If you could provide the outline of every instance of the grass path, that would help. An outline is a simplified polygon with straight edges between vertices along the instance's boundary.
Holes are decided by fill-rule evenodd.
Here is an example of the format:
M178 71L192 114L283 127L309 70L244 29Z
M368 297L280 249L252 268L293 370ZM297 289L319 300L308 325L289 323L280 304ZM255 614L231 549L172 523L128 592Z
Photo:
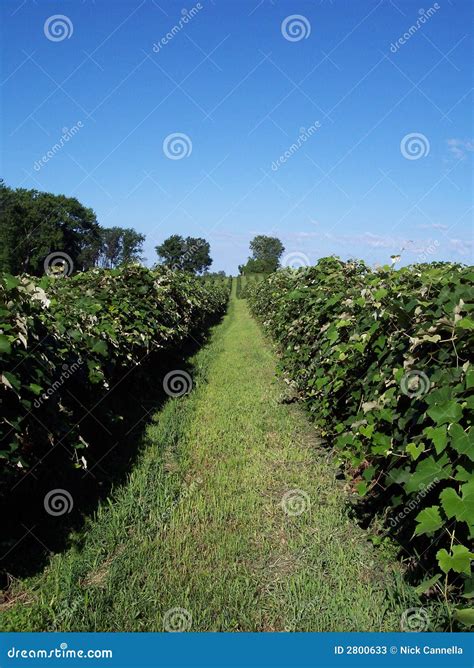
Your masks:
M108 504L103 504L65 554L55 556L45 573L22 584L15 593L18 601L4 610L1 627L10 630L161 631L165 626L200 631L279 631L283 630L330 631L399 631L400 615L410 605L395 562L372 548L365 534L346 515L343 494L334 476L335 469L318 449L314 431L296 406L279 403L283 385L275 379L275 358L243 301L233 298L225 320L215 328L211 340L193 359L194 390L190 395L169 401L157 414L148 430L143 452L126 485L118 489Z

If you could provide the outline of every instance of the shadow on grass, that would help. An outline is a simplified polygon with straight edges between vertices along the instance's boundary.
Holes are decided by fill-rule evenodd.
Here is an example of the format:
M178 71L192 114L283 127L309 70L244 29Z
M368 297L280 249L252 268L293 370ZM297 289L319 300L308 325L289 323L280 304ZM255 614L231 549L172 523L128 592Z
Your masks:
M51 555L65 550L70 543L71 532L75 533L74 544L80 546L81 542L80 532L86 518L94 513L100 501L108 496L113 487L124 483L140 451L144 433L154 414L169 398L163 388L163 379L169 371L178 370L185 371L192 376L192 366L188 360L209 339L213 328L221 321L221 317L214 320L200 337L187 340L179 352L156 352L151 354L138 366L131 371L124 370L107 395L83 396L73 386L70 398L81 418L81 430L88 445L79 451L65 445L57 445L48 452L41 463L29 474L20 475L12 481L10 492L0 499L0 515L2 519L2 535L0 541L0 588L4 590L4 600L8 601L8 589L13 579L32 576L44 569ZM72 500L72 509L64 514L52 515L45 509L45 496L53 490L65 490ZM76 467L71 466L71 459L78 460L82 455L87 461L86 471L78 462ZM58 502L57 511L65 509ZM65 505L70 506L70 500L66 498Z

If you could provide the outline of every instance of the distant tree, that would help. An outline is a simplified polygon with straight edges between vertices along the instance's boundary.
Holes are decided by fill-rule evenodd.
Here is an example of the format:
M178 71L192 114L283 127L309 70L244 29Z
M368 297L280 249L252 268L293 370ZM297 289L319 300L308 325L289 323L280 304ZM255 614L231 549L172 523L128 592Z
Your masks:
M51 253L60 251L70 256L75 270L85 269L93 263L92 248L97 248L100 229L93 210L84 206L75 198L32 190L10 188L0 181L0 269L15 274L25 272L40 276L43 272L44 259Z
M143 244L145 240L145 236L130 228L113 227L111 228L102 228L100 232L101 242L96 264L105 268L112 268L142 260Z
M45 258L51 253L58 252L66 253L71 259L74 271L84 270L97 266L110 268L140 260L145 237L131 228L101 228L92 209L85 207L75 198L32 190L10 188L0 179L0 269L15 274L25 272L36 275L43 275Z
M166 239L162 244L155 247L156 252L162 263L167 266L174 266L182 269L182 258L185 252L184 245L184 239L179 235L175 234Z
M269 273L274 271L278 268L280 258L285 249L283 245L279 239L275 237L271 237L263 235L257 235L250 243L250 249L253 253L245 265L239 265L239 271L241 274L258 273Z
M105 228L101 230L101 244L98 262L99 266L106 268L113 268L119 266L122 248L122 230L118 227L114 227L110 228Z
M133 262L140 262L143 258L143 245L145 241L145 236L132 228L123 228L122 247L122 256L121 260L122 264L127 264Z
M226 277L226 273L224 270L220 270L216 272L203 271L203 275L207 277L212 277L212 278L216 277L222 278Z
M156 251L163 264L177 270L187 271L193 273L201 273L207 270L211 266L212 262L210 255L210 244L205 239L201 238L186 237L185 239L179 235L171 235L171 236L160 245L156 247Z

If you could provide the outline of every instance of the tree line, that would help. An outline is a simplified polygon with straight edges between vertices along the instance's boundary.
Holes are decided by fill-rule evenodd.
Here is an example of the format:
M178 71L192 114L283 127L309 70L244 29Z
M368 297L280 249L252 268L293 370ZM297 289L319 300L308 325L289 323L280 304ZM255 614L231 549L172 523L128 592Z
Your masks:
M14 274L27 273L41 276L45 259L51 252L60 251L70 256L76 271L83 271L95 267L113 268L120 265L142 260L144 236L132 228L111 227L105 228L100 226L93 210L81 204L76 198L53 194L31 189L12 189L0 180L0 270Z
M106 228L99 224L94 211L80 203L76 198L23 188L13 189L0 180L0 270L13 274L28 273L32 275L43 275L45 260L50 253L61 251L70 257L76 271L84 271L91 268L98 267L110 269L132 263L144 262L143 251L145 236L133 229L115 226ZM199 274L208 274L212 261L209 242L199 237L184 237L174 234L155 247L159 262L174 269ZM284 247L279 239L258 234L250 243L251 255L245 264L239 266L239 273L269 273L277 269Z

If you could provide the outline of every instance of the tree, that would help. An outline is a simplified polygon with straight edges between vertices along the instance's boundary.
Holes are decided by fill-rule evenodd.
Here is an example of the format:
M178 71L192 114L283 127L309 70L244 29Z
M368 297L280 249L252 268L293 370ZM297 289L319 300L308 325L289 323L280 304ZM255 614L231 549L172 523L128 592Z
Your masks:
M161 245L155 247L156 253L164 265L177 267L181 269L182 258L184 254L184 239L179 235L175 234L166 239Z
M143 245L145 241L145 236L132 228L123 228L122 245L122 251L121 264L127 264L143 260Z
M15 274L25 272L35 275L42 275L44 271L44 262L50 253L61 252L71 257L72 269L76 271L85 270L97 266L110 268L140 260L145 237L131 228L101 228L92 209L83 206L77 199L33 190L10 188L0 179L0 270Z
M257 235L250 243L250 249L253 253L245 265L239 265L239 271L241 274L256 273L269 273L275 271L279 265L279 260L285 249L283 245L279 239L275 237L271 237L263 235Z
M100 233L101 239L99 252L96 263L105 268L112 268L142 260L143 244L145 240L145 236L130 228L113 227L111 228L102 228Z
M163 264L170 267L175 270L180 270L195 273L201 273L207 270L211 266L212 262L210 255L210 244L205 239L201 238L186 237L185 239L179 235L176 234L171 236L160 245L156 247L156 251Z
M8 188L2 180L0 184L0 209L2 213L0 223L0 269L15 274L25 272L35 275L43 274L45 258L51 253L61 251L70 257L75 270L87 269L91 261L89 249L97 245L100 229L93 210L82 205L77 199L33 190Z

